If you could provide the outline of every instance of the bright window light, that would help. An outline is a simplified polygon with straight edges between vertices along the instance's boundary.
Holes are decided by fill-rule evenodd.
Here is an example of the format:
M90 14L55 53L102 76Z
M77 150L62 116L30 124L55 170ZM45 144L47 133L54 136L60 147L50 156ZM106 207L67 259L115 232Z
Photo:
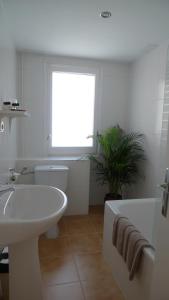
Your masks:
M87 139L88 136L93 134L94 122L94 112L95 90L95 75L91 74L86 74L59 72L52 72L52 147L93 147L93 139L91 138Z

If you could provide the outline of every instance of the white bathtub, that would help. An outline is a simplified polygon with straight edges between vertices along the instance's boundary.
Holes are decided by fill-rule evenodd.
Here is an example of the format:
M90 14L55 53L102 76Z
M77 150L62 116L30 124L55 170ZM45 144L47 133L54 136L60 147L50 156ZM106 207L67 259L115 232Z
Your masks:
M114 218L116 214L120 212L122 214L128 217L131 221L152 244L155 245L154 226L155 213L158 205L160 205L159 200L148 198L150 199L135 199L129 200L107 201L105 206L104 223L103 248L103 254L105 259L111 267L114 278L119 286L126 300L149 300L149 298L154 262L155 251L149 249L145 249L143 259L139 271L135 276L133 281L129 281L128 277L129 277L127 268L122 258L118 253L116 249L112 244L112 231Z

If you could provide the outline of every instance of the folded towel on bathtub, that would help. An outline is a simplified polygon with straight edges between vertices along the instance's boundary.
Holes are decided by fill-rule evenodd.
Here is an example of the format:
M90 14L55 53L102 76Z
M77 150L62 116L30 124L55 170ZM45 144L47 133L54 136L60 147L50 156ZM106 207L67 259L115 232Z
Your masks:
M124 262L125 261L128 268L129 274L129 279L132 280L140 265L143 254L143 250L147 247L149 248L153 248L151 244L149 243L129 220L128 218L120 214L117 214L114 220L113 227L113 233L112 238L113 244L117 249L119 253L123 258Z
M119 228L121 231L124 223L125 225L125 222L128 222L128 218L127 218L124 216L120 214L119 214L115 217L113 225L113 233L112 237L113 245L116 245L117 243L118 238L120 238L120 236L118 234ZM121 226L119 226L119 222L121 224Z
M123 255L123 251L125 235L126 235L125 233L126 229L130 227L132 225L129 222L128 218L127 218L124 216L119 214L118 217L117 219L117 216L114 220L113 229L113 245L115 245L118 251L121 255Z

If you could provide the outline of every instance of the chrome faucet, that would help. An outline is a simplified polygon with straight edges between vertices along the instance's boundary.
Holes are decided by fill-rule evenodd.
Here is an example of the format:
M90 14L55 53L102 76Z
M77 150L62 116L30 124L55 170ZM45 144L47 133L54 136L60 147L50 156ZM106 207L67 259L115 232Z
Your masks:
M0 188L0 196L8 192L14 192L15 191L15 187L13 186L5 185L1 185Z

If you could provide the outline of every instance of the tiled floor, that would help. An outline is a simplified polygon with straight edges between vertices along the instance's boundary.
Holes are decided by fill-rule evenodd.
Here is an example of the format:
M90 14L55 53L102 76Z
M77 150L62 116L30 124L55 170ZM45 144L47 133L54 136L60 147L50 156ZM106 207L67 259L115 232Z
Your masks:
M45 300L123 300L122 296L112 277L111 272L106 264L105 264L101 253L102 247L103 215L103 207L90 207L90 211L88 216L64 216L59 223L60 235L58 239L54 240L47 240L43 235L40 239L39 248L42 274L44 282L44 288Z

